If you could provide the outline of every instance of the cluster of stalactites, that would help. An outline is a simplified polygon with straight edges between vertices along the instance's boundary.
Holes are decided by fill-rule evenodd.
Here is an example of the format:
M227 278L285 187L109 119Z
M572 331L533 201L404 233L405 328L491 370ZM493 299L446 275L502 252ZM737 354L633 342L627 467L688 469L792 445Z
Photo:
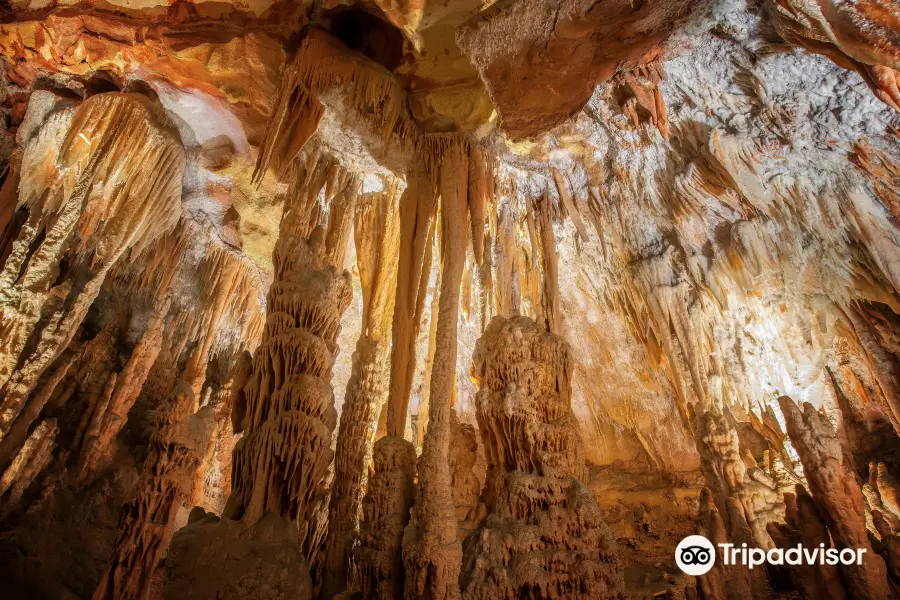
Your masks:
M131 94L102 94L89 98L76 108L53 112L23 152L18 205L29 213L11 246L0 276L0 310L0 385L6 384L6 393L0 408L0 437L5 436L22 410L30 393L42 374L69 344L112 267L129 252L133 257L174 226L181 213L180 195L185 158L181 141L161 109L142 96ZM41 317L45 320L33 352L25 355L26 343ZM72 277L74 272L84 273L83 285L74 285ZM60 264L65 256L69 266L60 281Z

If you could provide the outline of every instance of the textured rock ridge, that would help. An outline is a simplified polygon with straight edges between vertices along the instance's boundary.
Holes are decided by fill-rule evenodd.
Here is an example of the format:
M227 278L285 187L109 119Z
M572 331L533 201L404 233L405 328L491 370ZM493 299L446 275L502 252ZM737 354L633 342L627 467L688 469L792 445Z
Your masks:
M586 488L579 481L585 474L583 452L570 406L570 366L569 345L525 316L494 318L478 342L473 357L473 375L479 383L476 413L490 468L484 492L488 513L485 523L466 539L465 562L460 580L463 598L517 598L521 597L564 598L625 598L616 544L603 521L601 511Z

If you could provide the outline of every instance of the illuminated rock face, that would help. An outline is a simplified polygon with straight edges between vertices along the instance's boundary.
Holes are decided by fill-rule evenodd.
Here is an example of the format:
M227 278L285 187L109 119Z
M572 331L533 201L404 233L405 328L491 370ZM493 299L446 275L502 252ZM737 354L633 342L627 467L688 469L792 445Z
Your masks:
M897 0L625 1L611 0L232 2L79 2L11 2L0 29L0 574L8 597L294 598L707 597L883 598L900 575L900 98L897 87L899 32ZM717 541L771 548L804 545L864 546L870 559L858 569L826 565L769 572L720 566L696 581L671 563L676 542L698 531Z

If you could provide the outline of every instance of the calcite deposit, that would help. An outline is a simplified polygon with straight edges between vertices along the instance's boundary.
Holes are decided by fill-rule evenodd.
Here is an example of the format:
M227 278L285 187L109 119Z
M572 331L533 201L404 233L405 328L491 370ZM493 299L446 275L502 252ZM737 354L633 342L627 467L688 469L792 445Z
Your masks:
M900 7L898 0L459 0L223 1L17 0L0 8L0 595L5 598L431 600L522 598L888 599L900 597ZM696 533L723 544L777 552L802 546L864 554L861 564L734 565L720 559L708 573L693 577L674 560L678 542Z

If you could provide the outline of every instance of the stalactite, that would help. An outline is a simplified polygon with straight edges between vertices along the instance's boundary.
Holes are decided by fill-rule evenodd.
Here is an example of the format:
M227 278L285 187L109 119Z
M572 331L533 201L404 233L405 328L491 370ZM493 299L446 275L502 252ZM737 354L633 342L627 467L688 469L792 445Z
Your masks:
M440 177L441 206L441 281L434 365L430 385L429 422L419 466L419 485L412 518L404 533L403 544L403 561L406 571L405 598L430 598L434 600L452 600L459 597L459 572L462 556L461 546L456 535L456 521L449 470L450 416L455 375L460 285L464 266L467 219L467 184L468 178L467 153L462 143L454 142L447 147L443 155Z
M615 543L591 494L579 481L585 474L582 440L571 407L571 375L573 367L568 344L527 317L502 318L496 316L476 345L471 372L479 387L476 399L476 413L488 462L487 479L482 497L487 506L487 520L466 541L465 563L460 580L463 598L515 598L532 595L547 598L624 598L624 586Z
M359 575L360 589L364 598L376 600L396 600L404 597L404 567L401 552L404 531L410 520L410 507L413 501L415 490L414 478L416 457L415 450L411 443L401 438L386 436L377 441L374 447L374 473L369 480L367 492L363 504L363 516L360 527L360 544L354 553Z
M194 473L199 465L212 425L212 411L207 407L192 415L194 403L193 393L187 383L180 381L170 399L157 410L156 431L151 439L150 450L142 471L139 486L131 500L122 507L117 536L107 570L93 596L94 600L109 599L142 599L148 596L153 572L166 550L173 534L175 513L190 494Z
M417 416L415 445L420 448L424 443L429 417L430 393L430 386L436 349L437 319L439 307L440 270L436 274L435 287L433 291L429 314L428 346L423 377L424 387L418 409Z
M811 495L818 511L830 532L836 548L864 549L866 558L861 565L842 565L841 571L851 597L863 599L887 598L891 596L884 561L872 549L867 536L863 495L854 477L846 468L839 440L826 417L817 412L811 404L805 402L801 410L789 397L783 396L778 401L786 422L787 432L800 458L808 482Z
M71 348L59 358L52 371L48 372L33 394L31 400L15 422L9 433L0 444L0 470L6 469L16 452L22 453L22 447L29 435L29 430L55 392L59 384L68 374L71 367L80 357L80 352ZM16 477L10 473L9 477ZM5 471L3 476L8 477Z
M122 372L117 375L115 386L107 403L103 406L96 406L82 444L81 454L76 469L76 477L83 482L95 470L110 444L125 424L128 414L141 391L149 373L161 350L165 321L170 305L164 301L149 318L145 332L135 347L129 360Z
M496 314L509 318L519 313L519 301L518 286L514 284L517 274L517 251L515 221L511 206L507 204L499 213L493 256L494 270L493 278L496 307Z
M285 172L285 164L293 159L322 115L317 96L333 89L339 89L346 97L351 108L362 121L370 125L398 150L423 161L430 170L439 158L443 142L442 138L423 134L408 111L406 91L390 73L374 61L369 61L346 48L342 42L330 34L318 29L310 29L306 33L292 61L285 70L276 102L276 112L268 127L256 173L258 178L270 164L280 173Z
M0 479L0 498L3 502L3 508L0 512L1 515L18 504L24 492L45 468L51 460L56 438L59 431L55 418L42 421L27 439L11 464Z
M131 94L102 94L86 99L75 111L59 113L40 131L40 140L25 149L19 203L30 211L29 220L22 228L0 275L0 331L4 340L0 350L0 385L7 385L0 409L0 436L5 436L23 409L37 380L71 341L112 266L128 252L137 254L175 224L179 216L184 153L179 137L160 110L142 96ZM33 352L23 356L24 345L50 296L62 293L67 299L52 315L42 315L46 325L41 329ZM54 285L63 255L67 255L72 269L86 269L82 283L73 287L70 272L65 280ZM40 168L35 161L54 165L53 169Z
M350 554L357 532L364 485L369 463L370 449L379 413L387 398L390 327L397 277L399 233L396 185L392 185L385 193L372 195L359 207L354 228L357 252L357 261L363 297L362 329L352 361L352 370L343 403L334 466L334 476L329 511L329 529L323 563L321 598L329 598L344 590L348 582Z
M415 363L415 336L419 325L417 317L421 314L420 303L424 303L424 297L419 298L423 280L427 286L428 272L424 267L428 246L432 243L431 224L437 198L436 183L433 173L417 170L407 175L407 186L400 199L400 229L398 274L392 328L390 387L387 415L387 435L402 437L405 430L408 405Z
M552 333L558 333L560 325L560 320L558 272L558 257L556 251L550 203L550 198L546 194L535 201L536 225L540 241L540 255L542 272L541 309L540 313L541 319L546 329Z

